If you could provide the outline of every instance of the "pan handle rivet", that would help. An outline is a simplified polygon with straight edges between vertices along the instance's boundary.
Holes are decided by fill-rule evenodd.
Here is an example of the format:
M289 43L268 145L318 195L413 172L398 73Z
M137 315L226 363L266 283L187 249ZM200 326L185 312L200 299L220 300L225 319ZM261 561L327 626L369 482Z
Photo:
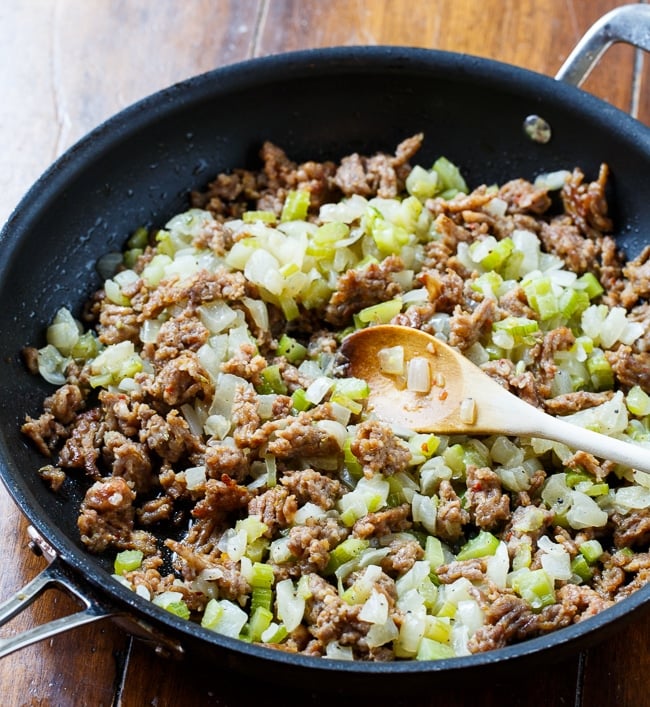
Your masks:
M545 144L550 141L552 132L549 123L543 118L537 115L533 114L526 117L523 125L524 131L529 138L535 142Z

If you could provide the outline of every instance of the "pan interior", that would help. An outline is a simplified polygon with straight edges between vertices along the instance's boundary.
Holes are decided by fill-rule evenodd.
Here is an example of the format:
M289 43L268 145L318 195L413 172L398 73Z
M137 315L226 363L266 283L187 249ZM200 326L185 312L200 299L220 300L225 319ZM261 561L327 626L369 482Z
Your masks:
M471 57L420 50L376 47L323 50L267 58L225 68L175 86L133 106L106 123L65 154L31 189L3 229L0 240L3 256L0 266L0 313L1 349L0 462L3 481L31 522L98 588L103 584L108 564L83 552L76 525L77 508L87 483L83 479L65 486L62 493L53 494L34 472L46 462L18 433L25 414L39 415L42 400L53 389L27 373L19 355L25 345L43 346L45 326L62 305L78 315L87 298L101 283L95 264L101 255L118 249L138 226L157 226L188 205L188 191L203 187L217 173L237 167L256 167L258 150L265 139L277 143L295 160L338 158L355 151L365 154L391 149L404 138L423 131L426 141L417 161L426 165L442 154L458 165L471 187L578 166L592 179L604 161L612 170L612 199L617 236L629 255L635 255L647 240L641 224L650 221L650 131L623 114L582 92L529 72ZM532 141L523 130L524 119L531 114L539 114L552 126L552 138L546 145Z

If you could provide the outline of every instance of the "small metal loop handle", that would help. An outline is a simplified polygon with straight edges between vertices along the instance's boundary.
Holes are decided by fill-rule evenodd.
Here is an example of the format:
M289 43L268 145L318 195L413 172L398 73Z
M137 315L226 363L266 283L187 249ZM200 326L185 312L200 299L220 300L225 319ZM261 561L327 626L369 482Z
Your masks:
M646 51L650 51L650 5L639 3L621 6L609 12L591 26L560 68L555 77L556 79L575 86L580 86L604 53L613 43L622 42L633 45Z
M95 600L81 593L70 577L62 561L57 556L43 571L12 596L0 604L0 627L19 614L46 590L50 588L58 588L77 598L86 607L79 611L6 638L0 638L0 658L34 643L48 638L71 629L114 616L115 614Z

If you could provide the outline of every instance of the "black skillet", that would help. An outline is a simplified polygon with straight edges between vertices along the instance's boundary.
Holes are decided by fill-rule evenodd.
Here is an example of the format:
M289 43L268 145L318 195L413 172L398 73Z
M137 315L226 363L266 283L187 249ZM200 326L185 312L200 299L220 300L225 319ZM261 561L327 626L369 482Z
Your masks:
M69 150L39 179L20 204L0 234L0 322L2 362L0 377L0 472L4 484L32 526L33 545L43 551L52 562L31 584L0 606L0 623L6 622L49 585L74 593L86 606L77 614L0 642L0 656L79 624L111 617L171 654L216 661L222 666L309 687L317 683L344 690L416 691L443 679L458 680L468 671L494 674L508 663L559 659L604 638L634 616L650 600L650 585L589 621L499 651L433 662L350 663L291 655L222 637L160 610L110 579L110 562L87 553L79 542L75 519L83 489L73 483L54 495L35 473L44 461L18 432L25 413L37 414L50 388L26 372L18 354L24 345L42 345L45 325L62 305L78 312L87 296L101 283L94 265L101 254L120 248L128 235L139 225L159 225L187 206L189 190L203 187L214 174L239 166L257 167L257 152L263 140L274 140L295 160L337 158L356 150L364 154L391 149L404 138L422 130L427 138L417 161L424 164L443 154L459 165L470 186L578 166L594 179L602 161L610 164L617 239L631 256L648 240L646 232L650 219L650 129L627 115L567 83L504 64L453 53L391 47L358 47L309 51L269 57L222 68L166 89L121 112ZM562 78L575 84L606 45L621 38L650 50L650 5L625 6L603 18L562 69ZM534 140L524 129L525 119L534 114L548 123L553 135L547 143Z

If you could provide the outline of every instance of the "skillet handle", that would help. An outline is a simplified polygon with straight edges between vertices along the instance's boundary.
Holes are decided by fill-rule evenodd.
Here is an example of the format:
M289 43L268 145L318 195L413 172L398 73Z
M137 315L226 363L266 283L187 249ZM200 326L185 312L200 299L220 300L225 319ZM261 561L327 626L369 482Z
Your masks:
M44 570L10 598L0 604L0 627L19 614L46 590L50 588L57 588L65 591L81 601L85 608L73 614L52 621L6 638L0 638L0 658L34 643L48 638L76 627L115 616L115 613L98 601L83 594L76 586L64 564L59 557L55 556Z
M588 76L605 51L613 44L619 42L627 43L650 52L650 5L638 3L621 6L607 13L590 27L560 68L555 77L556 79L578 87Z

